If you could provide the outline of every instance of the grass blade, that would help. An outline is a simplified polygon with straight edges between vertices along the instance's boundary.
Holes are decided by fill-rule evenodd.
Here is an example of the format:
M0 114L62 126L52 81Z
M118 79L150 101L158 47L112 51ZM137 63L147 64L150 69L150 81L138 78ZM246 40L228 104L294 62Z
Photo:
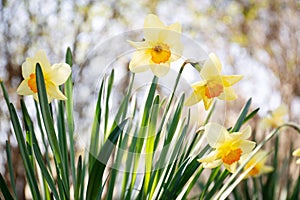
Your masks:
M32 167L31 162L28 154L27 149L20 124L16 111L13 105L14 104L10 104L9 111L10 111L11 119L15 133L23 162L24 164L26 175L31 191L33 198L38 200L41 199L41 196L39 192L38 185L34 172L33 165Z
M76 185L77 181L76 183L75 164L75 154L74 149L75 151L74 142L74 124L73 105L73 90L72 71L71 74L65 84L64 90L65 88L65 94L67 98L66 102L66 112L68 127L69 138L70 152L70 161L72 176L73 184ZM68 46L66 56L66 62L71 68L73 64L72 55L71 49Z
M5 181L1 173L0 174L0 187L3 195L6 200L14 200L14 199L10 193L6 183L5 182Z
M10 145L8 141L6 141L6 150L7 160L9 172L11 185L12 188L14 193L14 198L17 199L18 199L17 196L16 187L15 183L14 172L12 164L12 160L11 153Z
M102 195L98 192L102 190L103 176L104 171L106 167L107 161L108 161L120 135L124 128L127 122L127 120L125 120L118 126L113 130L109 136L107 141L106 141L101 149L97 159L94 164L91 171L89 178L86 195L86 199L99 199Z

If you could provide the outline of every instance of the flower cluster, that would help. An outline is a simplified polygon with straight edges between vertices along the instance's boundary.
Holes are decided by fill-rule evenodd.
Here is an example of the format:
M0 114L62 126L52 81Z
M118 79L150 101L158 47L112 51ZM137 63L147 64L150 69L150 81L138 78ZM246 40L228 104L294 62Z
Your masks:
M144 40L140 42L127 41L136 49L128 66L133 73L143 72L150 69L156 77L161 77L167 74L170 69L170 63L179 59L183 51L183 45L181 41L181 26L178 22L170 25L165 25L156 15L150 14L145 19L143 32L144 34ZM230 132L224 127L216 123L208 123L203 130L208 143L212 147L212 152L197 160L202 163L204 168L214 168L218 166L223 165L229 172L234 173L239 162L243 162L249 155L255 147L256 143L247 139L251 137L251 127L249 126L238 132ZM221 60L212 52L199 71L202 80L191 85L193 91L184 104L187 106L191 106L203 100L205 111L210 108L214 99L217 98L221 100L234 100L238 98L232 87L233 85L241 80L244 77L240 75L225 75L221 74L222 68ZM35 69L38 62L42 69L49 102L53 99L66 100L64 94L60 91L58 86L66 82L71 73L71 69L69 65L65 63L59 63L51 66L44 51L40 50L31 58L27 58L22 65L22 74L24 78L16 92L21 95L33 95L34 99L38 101ZM250 159L250 161L245 165L244 170L251 168L247 176L258 176L264 173L272 172L273 168L265 164L268 152L260 151ZM260 122L263 128L277 127L285 122L283 118L287 113L287 107L283 104ZM300 156L300 148L293 152L293 156ZM296 162L300 165L300 158Z

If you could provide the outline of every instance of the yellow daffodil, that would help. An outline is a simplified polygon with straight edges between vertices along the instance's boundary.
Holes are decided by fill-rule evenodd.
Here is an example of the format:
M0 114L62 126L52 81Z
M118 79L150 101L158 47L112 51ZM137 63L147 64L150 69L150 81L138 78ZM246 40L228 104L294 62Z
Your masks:
M269 115L261 120L260 125L261 128L266 129L271 128L275 128L283 124L284 124L285 121L284 118L287 114L288 113L288 109L286 105L284 104L283 104L278 107L278 108L271 112L269 112Z
M21 95L33 95L34 99L38 101L35 68L36 70L36 64L39 63L42 69L49 103L50 103L52 99L66 100L66 98L63 94L59 89L58 86L63 84L67 80L71 73L71 69L69 65L65 63L61 63L55 64L51 66L48 60L44 51L40 50L36 52L33 58L27 58L25 62L22 65L22 75L24 79L21 83L16 92Z
M227 170L234 174L237 164L241 157L243 155L251 152L255 145L255 142L247 140L251 135L251 127L247 126L245 129L240 132L229 133L226 128L218 124L214 123L210 123L205 126L204 133L209 144L214 150L207 155L197 160L202 163L204 168L214 168L219 166L223 164Z
M181 37L181 24L177 23L166 26L156 15L150 14L145 18L143 33L144 31L144 41L140 42L136 42L128 41L132 46L136 48L136 49L130 62L129 65L130 70L135 73L147 71L150 68L155 75L159 77L166 75L168 72L170 67L170 63L180 58L181 56L183 47L180 39Z
M192 86L193 90L194 90L190 97L186 101L185 105L190 106L195 104L203 100L204 104L206 110L208 110L212 103L215 97L222 100L236 100L237 96L231 86L241 80L243 76L239 75L221 75L222 65L219 59L215 54L211 53L208 60L204 64L201 70L200 74L203 79L202 81L194 83Z
M300 157L300 153L300 148L298 149L293 152L293 156L299 156ZM298 164L300 164L300 158L299 158L296 162Z
M251 167L253 167L248 173L245 178L247 178L251 176L253 177L257 177L263 174L273 171L273 168L274 167L265 165L267 158L268 152L261 150L252 157L249 162L245 165L244 170L245 171ZM244 160L249 156L248 154L241 157L241 163L245 161Z

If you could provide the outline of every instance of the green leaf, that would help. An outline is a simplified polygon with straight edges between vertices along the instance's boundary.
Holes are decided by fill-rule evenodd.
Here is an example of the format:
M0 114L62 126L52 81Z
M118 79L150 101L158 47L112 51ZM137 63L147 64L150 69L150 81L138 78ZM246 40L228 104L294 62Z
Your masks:
M36 81L38 92L38 97L44 124L46 130L47 136L49 140L51 148L54 154L54 156L58 164L61 165L62 157L60 152L55 130L50 112L48 101L45 84L42 69L39 63L37 63L36 66Z
M31 191L34 200L35 199L41 199L36 178L33 167L31 164L31 163L27 149L20 124L16 111L13 105L14 104L10 104L9 110L10 112L11 119L16 137L18 142L18 144L23 162L25 169L26 175Z
M55 199L59 199L59 196L57 191L56 188L54 180L49 173L46 166L45 165L43 161L43 158L39 148L38 147L36 143L37 141L34 142L33 147L36 158L37 161L41 170L43 176L47 182L55 198Z
M1 173L0 174L0 188L5 199L8 200L14 200L14 199L10 193L6 183Z
M14 172L12 164L12 160L11 153L10 145L8 141L6 141L6 151L7 159L8 167L10 178L11 186L13 190L14 194L14 198L17 199L18 199L17 196L16 187L15 183Z
M4 98L8 107L9 107L10 99L9 101L9 96L7 92L6 88L2 80L0 78L0 82L3 93Z
M101 194L103 178L105 168L108 161L118 140L119 136L123 130L127 122L127 120L125 120L111 132L107 140L104 144L99 153L98 158L95 162L92 168L89 178L86 195L86 199L99 199L101 198Z
M104 127L105 141L108 135L107 132L108 134L108 128L107 130L108 125L109 111L110 113L109 105L109 101L113 85L114 79L114 71L113 69L109 77L108 82L106 93L105 104L105 112L104 123Z
M76 188L76 183L75 164L75 154L74 149L75 151L74 142L74 124L73 105L73 88L72 73L71 73L67 81L66 81L64 89L65 89L65 94L67 98L66 103L66 111L68 126L69 139L70 151L70 161L72 176L73 183L75 186ZM73 64L72 57L72 53L69 47L68 47L66 55L66 63L70 65L71 68Z
M231 132L235 132L239 131L245 120L249 109L251 104L252 99L250 98L247 102L243 108L235 125L230 131Z
M95 155L97 155L99 146L100 136L99 138L100 124L102 110L101 105L101 101L104 85L104 81L103 79L98 93L98 97L96 106L95 111L92 128L90 144L89 157L89 174L91 170L95 161Z
M83 176L82 161L82 156L80 155L78 159L77 168L77 178L75 179L80 180L81 180L82 174ZM78 200L79 198L80 187L84 187L85 186L81 185L79 181L78 181L76 185L76 187L74 193L75 200Z

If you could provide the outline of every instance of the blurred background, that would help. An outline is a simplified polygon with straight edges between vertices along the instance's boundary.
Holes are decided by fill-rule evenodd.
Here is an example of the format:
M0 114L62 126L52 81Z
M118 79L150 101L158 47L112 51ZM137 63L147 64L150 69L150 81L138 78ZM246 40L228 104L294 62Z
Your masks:
M239 100L227 103L225 124L232 125L246 100L251 97L253 101L252 108L261 107L257 117L250 123L255 131L260 117L265 117L269 111L274 109L284 102L288 107L288 120L300 124L300 0L239 0L235 1L225 0L189 0L185 1L147 0L140 1L132 0L115 1L69 0L59 1L47 0L41 1L1 0L0 11L0 77L7 87L11 100L15 105L19 105L20 96L16 95L16 89L22 80L21 71L21 66L27 57L32 57L38 49L44 49L51 63L63 62L67 47L71 48L74 58L74 71L77 76L77 84L82 82L87 89L93 83L89 77L79 78L85 71L89 62L97 56L88 54L98 44L107 40L113 36L132 30L142 28L145 16L150 13L156 14L167 24L178 22L182 25L182 33L196 41L207 53L214 52L220 57L223 64L223 73L228 74L241 74L245 77L235 88L239 96ZM14 158L13 162L16 167L17 187L20 193L24 192L25 182L25 177L22 164L11 128L8 111L1 92L0 94L0 171L8 178L5 162L5 141L9 140L12 146ZM281 136L282 156L292 147L300 145L300 137L287 131L286 136ZM84 118L84 105L78 104L77 115ZM269 132L258 129L256 133L261 138ZM294 163L288 173L296 168ZM103 51L110 51L109 47Z

